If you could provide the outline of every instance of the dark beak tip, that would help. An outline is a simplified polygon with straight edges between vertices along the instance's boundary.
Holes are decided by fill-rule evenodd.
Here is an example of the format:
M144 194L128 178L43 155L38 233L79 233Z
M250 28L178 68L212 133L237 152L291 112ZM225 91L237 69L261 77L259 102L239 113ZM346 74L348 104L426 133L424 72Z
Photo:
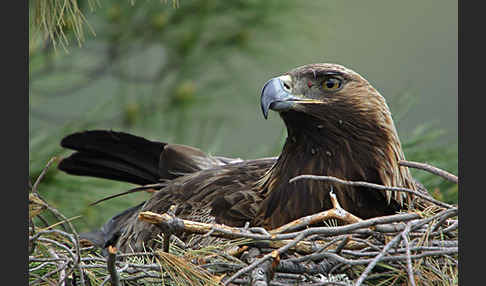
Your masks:
M266 113L265 110L262 110L263 115L263 119L264 117L266 121L268 118L268 110Z
M268 110L265 110L262 106L262 113L265 120L269 119L268 118Z

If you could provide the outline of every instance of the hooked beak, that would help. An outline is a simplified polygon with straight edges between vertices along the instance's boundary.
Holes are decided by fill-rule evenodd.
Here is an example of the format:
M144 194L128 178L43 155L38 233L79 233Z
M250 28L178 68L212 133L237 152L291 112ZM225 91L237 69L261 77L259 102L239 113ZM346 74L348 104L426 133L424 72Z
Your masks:
M298 101L302 101L303 98L295 96L291 94L289 89L284 86L284 81L290 80L290 77L287 75L271 79L265 83L261 93L261 108L265 119L269 118L268 117L268 113L270 109L278 112L290 110L296 103Z

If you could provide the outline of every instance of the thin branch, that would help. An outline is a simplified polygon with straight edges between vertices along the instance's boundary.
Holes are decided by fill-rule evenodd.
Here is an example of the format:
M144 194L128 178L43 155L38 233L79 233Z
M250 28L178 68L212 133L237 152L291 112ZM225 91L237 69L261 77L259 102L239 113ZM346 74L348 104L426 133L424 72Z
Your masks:
M65 286L66 273L64 268L63 268L59 270L59 284L57 285L64 286ZM51 247L50 249L49 247L48 252L53 258L58 259L59 259L59 257L56 253ZM66 265L68 264L66 263L65 263Z
M120 279L115 265L116 259L116 255L117 249L114 247L110 245L109 247L108 245L108 252L107 267L108 273L109 271L112 286L119 286L120 284Z
M431 173L439 176L445 179L454 183L458 184L458 177L446 171L430 165L428 164L417 162L402 160L398 161L399 165L427 171Z
M406 249L407 263L407 272L409 277L409 281L411 285L411 286L415 286L416 285L415 282L412 265L410 255L411 257L411 253L408 239L406 233L410 230L410 226L408 223L407 226L404 232L401 233L402 239L402 240L404 243Z
M346 235L338 245L335 250L335 253L338 254L340 253L342 249L346 246L351 238L351 235L347 235L347 237Z
M41 172L41 173L36 180L32 188L32 192L33 194L37 194L38 192L38 186L46 174L51 164L59 158L56 157L52 157L48 162Z
M293 178L289 180L289 184L298 180L307 179L323 181L330 181L336 183L347 185L364 187L386 191L397 191L410 193L425 200L445 208L452 208L453 206L443 202L437 200L431 197L411 189L399 187L394 187L381 185L362 181L349 181L340 179L336 177L329 176L307 175L301 175Z
M337 200L336 195L331 191L330 193L331 201L333 205L332 209L321 212L311 215L300 218L270 231L271 234L276 234L288 232L297 230L332 218L337 219L349 224L357 222L362 221L361 219L348 212L342 208Z

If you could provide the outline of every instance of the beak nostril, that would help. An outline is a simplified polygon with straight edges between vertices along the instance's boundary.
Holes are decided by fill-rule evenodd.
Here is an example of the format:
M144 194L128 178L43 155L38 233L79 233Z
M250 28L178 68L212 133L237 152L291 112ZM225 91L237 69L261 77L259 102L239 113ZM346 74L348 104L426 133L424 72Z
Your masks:
M286 89L289 90L290 90L290 86L286 83L284 82L283 84Z

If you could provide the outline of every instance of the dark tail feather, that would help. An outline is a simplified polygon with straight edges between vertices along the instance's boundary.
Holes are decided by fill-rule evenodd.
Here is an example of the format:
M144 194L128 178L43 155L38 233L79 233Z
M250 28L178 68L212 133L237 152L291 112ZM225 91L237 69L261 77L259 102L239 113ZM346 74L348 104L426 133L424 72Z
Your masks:
M96 155L86 152L77 152L61 161L58 167L61 170L73 175L89 176L127 182L142 185L149 184L157 182L157 176L154 174L145 170L141 169L134 165L102 154Z
M121 132L94 130L71 134L61 141L61 146L67 148L72 149L77 151L70 156L62 160L57 168L72 175L90 176L128 182L141 185L156 183L160 179L159 165L160 157L167 143L151 141L140 137Z
M73 175L90 176L128 182L140 185L144 185L157 183L161 180L170 180L182 175L230 163L242 161L237 159L209 156L200 150L190 146L152 141L136 136L121 132L95 130L76 133L67 136L61 142L61 146L78 151L60 162L59 169Z

